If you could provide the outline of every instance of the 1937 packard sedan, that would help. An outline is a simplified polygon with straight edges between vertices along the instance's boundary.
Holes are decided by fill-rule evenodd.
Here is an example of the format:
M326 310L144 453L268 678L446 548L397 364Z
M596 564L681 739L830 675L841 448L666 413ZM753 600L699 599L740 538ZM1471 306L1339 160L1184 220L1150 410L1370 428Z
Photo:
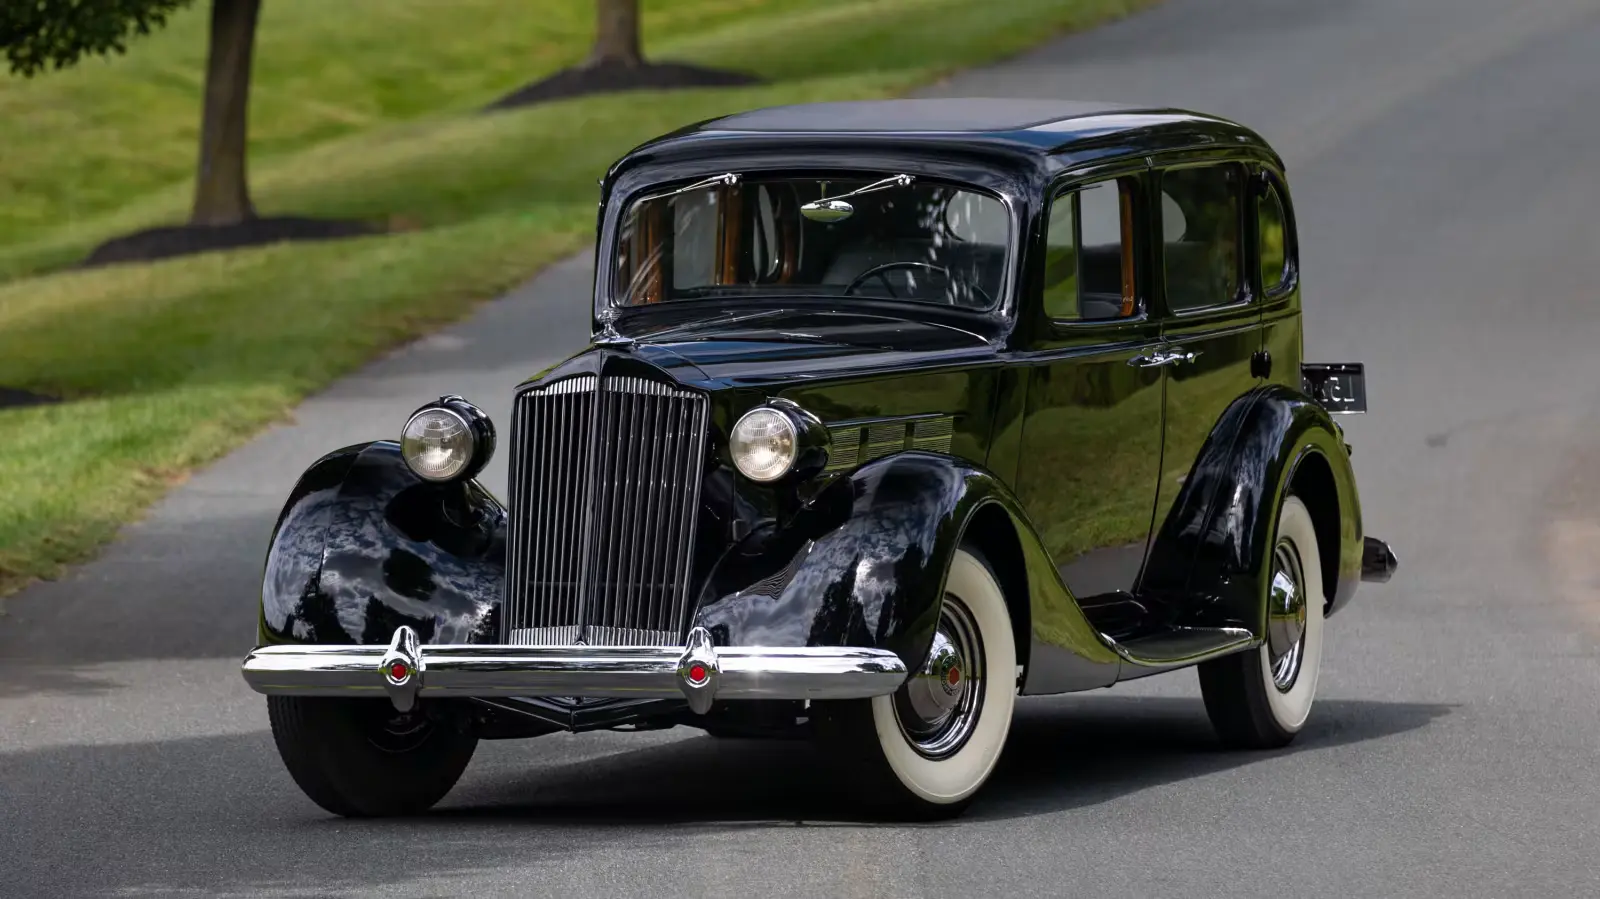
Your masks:
M432 807L456 782L480 740L569 731L697 726L720 736L814 736L900 814L953 815L969 802L997 764L1018 696L1080 691L1197 665L1206 710L1225 745L1282 747L1303 728L1316 692L1326 618L1347 605L1360 580L1387 581L1397 565L1389 546L1364 534L1348 445L1330 413L1366 408L1361 365L1304 363L1296 227L1281 160L1257 134L1227 120L1181 111L1042 101L918 100L792 106L731 115L666 135L627 154L602 179L591 345L517 386L509 429L509 495L497 499L475 480L497 446L496 429L479 409L453 394L420 407L399 438L337 449L312 465L292 491L272 539L262 586L258 642L242 674L267 699L275 741L292 778L322 807L345 816L413 813Z

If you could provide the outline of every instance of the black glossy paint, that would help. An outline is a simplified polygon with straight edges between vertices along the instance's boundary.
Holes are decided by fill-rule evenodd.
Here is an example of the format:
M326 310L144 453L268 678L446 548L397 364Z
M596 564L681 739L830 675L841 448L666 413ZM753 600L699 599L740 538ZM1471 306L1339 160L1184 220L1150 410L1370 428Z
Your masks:
M1060 674L1077 688L1106 685L1115 679L1116 662L1063 588L1051 561L1009 490L984 469L946 456L912 451L873 462L834 482L782 527L750 535L723 558L702 589L696 624L709 628L720 645L865 646L893 649L909 667L920 662L932 637L950 558L966 539L983 546L1013 540L1012 553L985 552L998 575L1019 585L1011 615L1018 626L1030 621L1050 635L1051 644L1068 652ZM1022 641L1020 658L1026 658L1031 641Z
M1360 508L1349 460L1328 412L1297 392L1275 385L1253 390L1227 407L1200 451L1185 484L1160 527L1145 572L1141 593L1174 609L1174 623L1189 626L1239 626L1260 633L1270 551L1283 498L1291 492L1301 494L1312 512L1323 562L1328 614L1338 610L1353 594L1360 576L1362 544Z
M711 421L691 578L695 618L723 644L882 646L915 666L927 649L950 556L964 541L986 556L1008 594L1029 694L1087 689L1156 670L1121 661L1112 644L1178 626L1262 628L1265 562L1282 496L1291 490L1305 497L1320 533L1331 613L1348 601L1360 577L1363 537L1355 485L1341 431L1296 388L1302 346L1292 207L1286 244L1294 276L1281 292L1262 294L1250 224L1244 230L1248 297L1234 306L1192 316L1172 316L1160 291L1156 192L1145 191L1137 258L1140 312L1127 321L1065 324L1045 319L1039 302L1046 199L1059 191L1115 174L1154 184L1153 164L1220 158L1272 172L1288 207L1280 160L1257 135L1232 123L1190 113L1117 109L984 131L874 131L785 124L783 117L699 125L646 145L614 166L602 184L593 345L523 384L603 370L674 380L711 397ZM975 185L1001 196L1012 211L1018 243L997 309L978 311L864 298L705 299L617 309L610 304L610 258L619 209L647 189L711 173L779 170L905 173ZM405 468L393 443L375 443L331 453L310 469L292 494L273 541L263 588L262 641L386 642L398 623L412 624L427 642L495 642L505 563L505 510L474 482L425 485ZM905 451L846 471L759 485L738 476L727 453L727 431L746 410L775 399L792 401L824 423L921 415L951 416L955 426L948 455ZM609 708L546 704L521 714L573 730L677 713L654 705ZM1143 369L1126 364L1138 351L1168 342L1200 351L1192 367Z
M492 643L498 640L498 615L504 572L506 515L502 505L474 480L435 484L418 479L404 463L396 443L386 441L348 447L324 457L309 468L294 489L274 532L264 572L259 639L262 644L290 642L349 644L388 643L398 625L411 625L425 643Z

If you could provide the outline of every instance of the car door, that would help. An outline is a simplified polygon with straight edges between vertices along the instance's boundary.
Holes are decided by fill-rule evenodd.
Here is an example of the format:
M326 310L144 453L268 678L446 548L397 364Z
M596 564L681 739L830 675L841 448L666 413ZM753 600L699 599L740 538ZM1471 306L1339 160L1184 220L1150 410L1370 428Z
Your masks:
M1132 596L1149 540L1160 465L1162 430L1162 370L1145 364L1161 343L1160 325L1148 313L1145 300L1143 196L1147 188L1142 170L1071 187L1054 195L1046 215L1040 300L1029 312L1036 337L1021 355L1026 368L1026 397L1015 482L1019 497L1073 595L1100 632L1116 637L1138 627L1144 611Z
M1165 433L1155 519L1159 534L1178 526L1167 521L1206 440L1230 403L1262 382L1255 359L1262 348L1261 316L1248 266L1247 238L1253 231L1246 222L1249 168L1237 161L1192 161L1153 170L1156 232L1154 269L1165 360ZM1140 588L1147 601L1183 600L1187 579L1187 558L1175 558L1165 571L1163 557L1154 557ZM1164 624L1182 623L1184 608L1171 608Z

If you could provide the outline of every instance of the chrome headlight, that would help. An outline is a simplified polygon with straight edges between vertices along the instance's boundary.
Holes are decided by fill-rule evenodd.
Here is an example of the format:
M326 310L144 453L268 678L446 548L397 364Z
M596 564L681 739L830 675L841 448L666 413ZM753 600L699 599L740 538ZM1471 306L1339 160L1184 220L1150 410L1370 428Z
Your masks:
M759 407L748 412L735 424L730 437L730 452L735 465L742 474L754 481L769 482L780 479L791 470L798 453L798 431L785 413L772 408Z
M487 416L474 406L458 396L446 396L417 410L407 421L403 429L401 441L402 455L410 470L427 481L442 482L468 477L480 471L494 452L494 430Z
M775 399L744 414L733 426L729 440L730 455L735 466L744 476L754 481L765 483L777 481L799 469L802 475L821 470L827 459L827 432L818 420L790 400Z

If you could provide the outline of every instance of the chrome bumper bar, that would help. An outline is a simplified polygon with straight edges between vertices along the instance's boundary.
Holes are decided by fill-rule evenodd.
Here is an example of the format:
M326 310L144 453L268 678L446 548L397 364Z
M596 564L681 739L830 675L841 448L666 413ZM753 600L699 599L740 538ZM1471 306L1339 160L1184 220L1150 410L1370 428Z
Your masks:
M703 715L716 699L747 700L855 699L891 694L907 679L908 671L895 653L882 649L815 647L789 648L715 647L707 630L694 627L684 647L441 645L419 646L415 631L402 625L388 645L284 645L259 647L245 658L241 672L251 688L262 694L337 697L387 695L399 711L410 710L418 697L580 697L685 698L692 710Z

